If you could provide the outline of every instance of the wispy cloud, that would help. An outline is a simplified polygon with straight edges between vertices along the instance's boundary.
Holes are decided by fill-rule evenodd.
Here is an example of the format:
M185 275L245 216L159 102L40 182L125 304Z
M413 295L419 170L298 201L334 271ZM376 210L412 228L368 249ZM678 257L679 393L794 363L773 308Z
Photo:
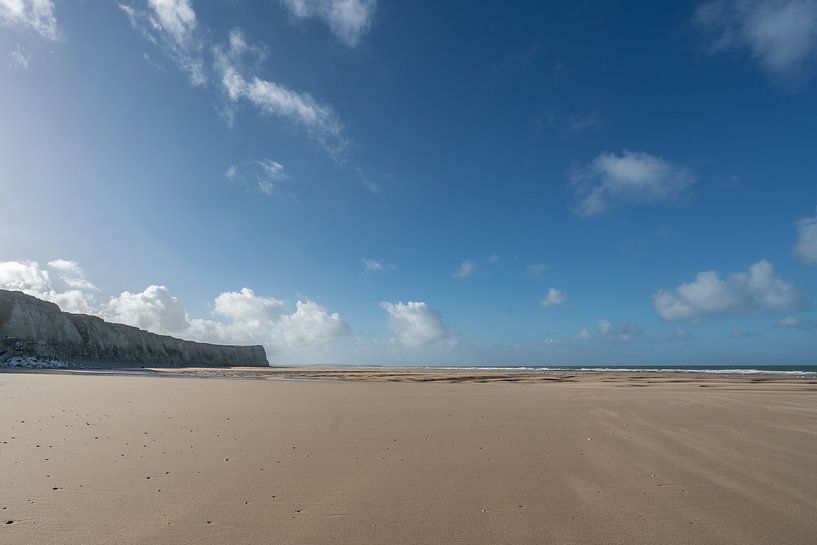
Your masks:
M615 324L607 319L600 319L595 328L596 332L595 334L586 328L582 329L574 338L578 341L609 342L619 342L626 343L639 339L643 340L644 334L643 330L638 325L626 323L622 324Z
M603 152L587 165L573 168L570 173L571 184L578 200L575 211L579 216L588 217L600 215L613 206L631 203L654 203L674 201L683 196L696 181L696 174L690 169L650 154L625 150L622 154Z
M52 0L0 0L0 22L6 26L33 31L48 40L54 41L58 39L60 34L55 13L55 7Z
M692 320L711 315L744 312L761 309L782 312L794 310L804 305L803 294L794 285L784 281L776 275L771 263L764 260L751 265L747 272L733 273L723 280L716 271L699 272L693 282L683 284L671 290L660 290L653 295L654 308L660 317L668 321L677 321Z
M21 68L24 70L28 70L29 67L30 57L27 51L18 43L15 49L11 51L10 55L12 59L12 65L16 67Z
M264 51L263 46L249 44L241 30L236 28L230 32L228 43L214 47L215 66L223 90L231 104L237 104L243 100L258 108L263 114L289 121L300 127L321 144L333 156L338 157L346 146L343 126L332 108L319 102L307 93L297 92L277 83L246 73ZM246 60L247 55L255 58Z
M577 134L595 130L603 126L604 122L602 117L598 112L593 111L581 114L575 114L568 117L564 130L566 133L573 134Z
M241 29L235 28L229 32L228 42L214 45L210 38L211 32L199 22L190 0L148 0L146 9L127 4L118 5L128 17L132 26L147 40L156 46L184 72L194 86L206 86L211 77L215 79L226 100L226 105L220 112L230 126L234 123L237 106L248 102L264 115L286 121L303 130L316 141L334 158L339 160L347 146L343 125L331 107L318 101L309 94L291 89L282 84L259 77L256 73L267 55L267 46L262 43L249 43Z
M457 270L452 273L453 278L461 279L469 277L477 271L478 267L477 263L471 260L463 260Z
M730 50L745 51L773 76L788 78L802 76L817 57L817 0L716 0L699 5L694 17L695 24L708 35L710 50L714 53Z
M363 273L366 274L376 273L395 269L396 267L382 259L368 258L361 258L361 262L364 268Z
M317 18L327 24L334 35L349 47L356 47L366 32L371 28L377 5L376 0L280 0L281 3L295 19Z
M267 195L272 195L280 182L288 179L289 177L284 166L280 163L271 159L265 158L265 159L249 161L245 162L240 165L230 165L225 172L225 177L229 180L240 184L248 188L255 189Z
M132 26L150 42L159 48L188 75L190 82L197 87L207 84L207 68L204 56L204 46L205 40L199 27L196 15L190 0L148 0L147 9L137 8L127 4L119 4L120 9L127 15Z

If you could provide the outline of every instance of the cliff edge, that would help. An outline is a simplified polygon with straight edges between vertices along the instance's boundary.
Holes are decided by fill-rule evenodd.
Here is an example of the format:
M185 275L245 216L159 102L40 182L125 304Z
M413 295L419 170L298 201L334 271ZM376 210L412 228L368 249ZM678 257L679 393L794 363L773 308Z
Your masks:
M194 342L156 334L134 327L105 321L98 317L64 312L56 305L16 291L0 290L0 362L13 356L34 356L81 363L85 361L130 363L177 367L192 366L269 366L263 346L233 346Z

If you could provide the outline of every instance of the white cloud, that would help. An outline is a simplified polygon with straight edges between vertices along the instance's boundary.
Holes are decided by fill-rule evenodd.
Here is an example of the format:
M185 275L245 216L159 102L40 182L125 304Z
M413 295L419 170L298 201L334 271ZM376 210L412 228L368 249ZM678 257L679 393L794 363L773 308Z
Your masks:
M96 291L98 288L85 279L84 272L77 262L63 259L58 259L47 262L48 268L59 273L59 280L65 285L56 287L67 287L73 290L86 291Z
M75 261L55 260L49 263L51 270L64 275L75 275L59 280L35 262L0 262L0 288L21 291L56 304L66 311L97 315L109 321L131 325L154 332L198 341L235 344L263 344L270 355L296 359L308 356L325 347L338 338L349 333L349 328L340 315L311 300L297 301L295 309L292 313L285 302L276 298L256 295L252 289L244 288L238 292L223 292L215 298L213 308L214 319L191 318L182 302L164 286L152 285L140 293L123 292L98 305L94 292L98 289L84 279L82 270ZM85 282L82 288L59 290L59 282L68 285L70 280L78 284Z
M36 32L44 38L52 41L59 39L59 33L53 0L0 0L0 22L8 26L19 27Z
M280 84L254 76L243 74L246 70L243 58L248 54L263 56L263 47L248 44L242 32L238 29L233 29L230 34L227 46L219 45L214 50L216 71L219 75L222 87L229 100L234 104L244 99L260 110L263 114L284 119L296 124L302 128L334 156L338 156L346 145L342 125L334 111L328 106L320 103L307 93L301 93L290 89Z
M80 276L84 274L81 268L77 262L69 260L61 259L57 259L48 262L47 264L49 268L57 270L61 272Z
M225 172L225 176L228 180L242 184L249 188L253 188L267 195L272 195L279 183L289 178L285 168L282 164L270 159L260 159L262 160L249 161L240 166L230 165Z
M187 330L189 326L185 308L177 298L171 295L168 289L164 286L151 285L140 293L131 293L126 291L115 297L111 298L107 304L101 311L103 317L113 322L122 323L163 334L178 334Z
M695 22L701 29L710 34L711 40L710 47L713 52L728 50L745 50L769 73L778 77L789 77L801 75L817 56L817 0L716 0L702 5L696 11Z
M290 347L313 346L317 344L326 344L350 332L349 328L338 313L330 313L324 307L313 301L297 301L295 312L281 317L273 330L277 343Z
M567 296L562 292L554 288L550 288L546 296L540 300L541 307L548 308L562 304L567 301Z
M285 302L272 297L261 297L256 295L253 290L245 287L238 292L224 292L215 298L214 313L236 322L257 323L262 323L266 321L275 321L287 311Z
M385 261L381 259L367 258L360 258L364 268L364 273L375 273L384 271L392 269L395 269L395 266L390 264Z
M677 321L690 320L714 314L744 312L759 309L778 311L792 310L801 306L803 302L802 295L795 286L777 277L770 262L763 260L750 266L747 272L735 273L722 280L716 271L699 272L693 282L683 284L672 290L661 290L653 295L654 308L661 318L668 321Z
M361 258L366 272L379 272L385 270L385 267L381 261L374 259Z
M796 244L793 249L794 253L805 262L812 264L817 264L817 216L800 219L797 223L798 231L798 239Z
M12 262L0 262L0 287L7 290L20 291L33 295L47 292L50 288L50 282L49 273L45 270L41 269L37 263L29 261L19 262L10 261Z
M124 4L119 4L120 9L127 15L133 28L140 32L147 40L159 48L188 75L190 82L197 87L207 83L207 70L203 54L203 40L198 29L198 21L190 0L148 0L148 10L143 10Z
M318 18L327 24L334 35L348 46L355 47L360 41L362 37L371 27L376 7L376 0L280 0L293 17L300 19L307 18Z
M191 335L197 339L214 342L243 343L257 343L265 345L271 352L284 352L291 353L298 350L319 348L349 333L349 329L338 313L331 313L318 303L309 300L296 302L296 311L290 314L285 302L272 297L257 296L250 288L244 288L238 292L224 292L215 299L214 314L228 319L225 323L202 319L191 320Z
M582 340L588 340L592 337L591 336L590 332L586 329L582 329L577 336L577 339Z
M67 271L74 276L65 275L65 266L69 267L76 264L63 260L56 260L49 263L49 267L60 275L55 278L45 269L41 268L37 262L29 261L16 262L18 261L0 262L0 289L20 291L41 299L56 303L65 311L80 313L91 313L94 303L94 296L91 292L97 290L94 286L85 280L79 267ZM54 263L58 267L51 267Z
M30 57L27 51L18 43L15 49L10 52L10 55L12 59L12 66L20 68L24 70L28 70L30 61Z
M293 90L281 84L254 75L269 52L265 44L250 44L239 27L231 30L226 44L212 46L207 28L200 26L190 0L148 0L148 9L141 9L125 4L118 5L128 17L132 26L150 42L158 47L187 74L193 85L202 86L207 84L211 70L229 103L218 111L230 126L234 123L236 108L243 100L253 105L263 114L288 121L304 130L335 158L339 158L348 145L342 124L332 108L320 102L307 93ZM263 192L270 192L275 185L265 182L258 186ZM206 55L212 52L212 67Z
M451 275L455 278L462 279L471 276L478 269L478 265L474 261L470 260L464 260L456 271Z
M416 302L411 301L404 303L381 302L381 306L388 314L388 325L395 335L398 342L402 345L408 347L416 347L435 343L449 338L448 329L440 314L424 302Z
M696 175L692 170L646 153L625 151L621 155L604 151L587 165L572 170L570 174L572 186L579 202L575 209L576 213L583 217L597 216L615 205L630 203L654 203L674 201L683 195L696 180Z

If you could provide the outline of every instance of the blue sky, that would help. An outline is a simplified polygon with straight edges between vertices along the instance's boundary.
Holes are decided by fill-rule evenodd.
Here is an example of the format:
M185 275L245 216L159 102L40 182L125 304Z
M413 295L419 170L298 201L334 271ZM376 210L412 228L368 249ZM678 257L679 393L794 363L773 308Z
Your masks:
M817 152L817 0L678 2L451 3L372 0L129 0L115 1L0 0L0 185L3 207L0 235L0 285L55 301L65 310L90 313L164 333L206 341L265 344L272 363L449 364L742 364L817 363Z

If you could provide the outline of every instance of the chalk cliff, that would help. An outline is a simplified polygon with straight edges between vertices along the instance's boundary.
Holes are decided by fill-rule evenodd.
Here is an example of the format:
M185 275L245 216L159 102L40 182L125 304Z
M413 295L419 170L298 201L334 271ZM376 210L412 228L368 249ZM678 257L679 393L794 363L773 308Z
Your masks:
M177 367L188 366L268 366L266 354L263 346L231 346L194 342L156 334L134 327L105 321L98 317L64 312L56 305L16 291L0 290L0 362L14 355L30 355L80 363L84 361L130 363Z

